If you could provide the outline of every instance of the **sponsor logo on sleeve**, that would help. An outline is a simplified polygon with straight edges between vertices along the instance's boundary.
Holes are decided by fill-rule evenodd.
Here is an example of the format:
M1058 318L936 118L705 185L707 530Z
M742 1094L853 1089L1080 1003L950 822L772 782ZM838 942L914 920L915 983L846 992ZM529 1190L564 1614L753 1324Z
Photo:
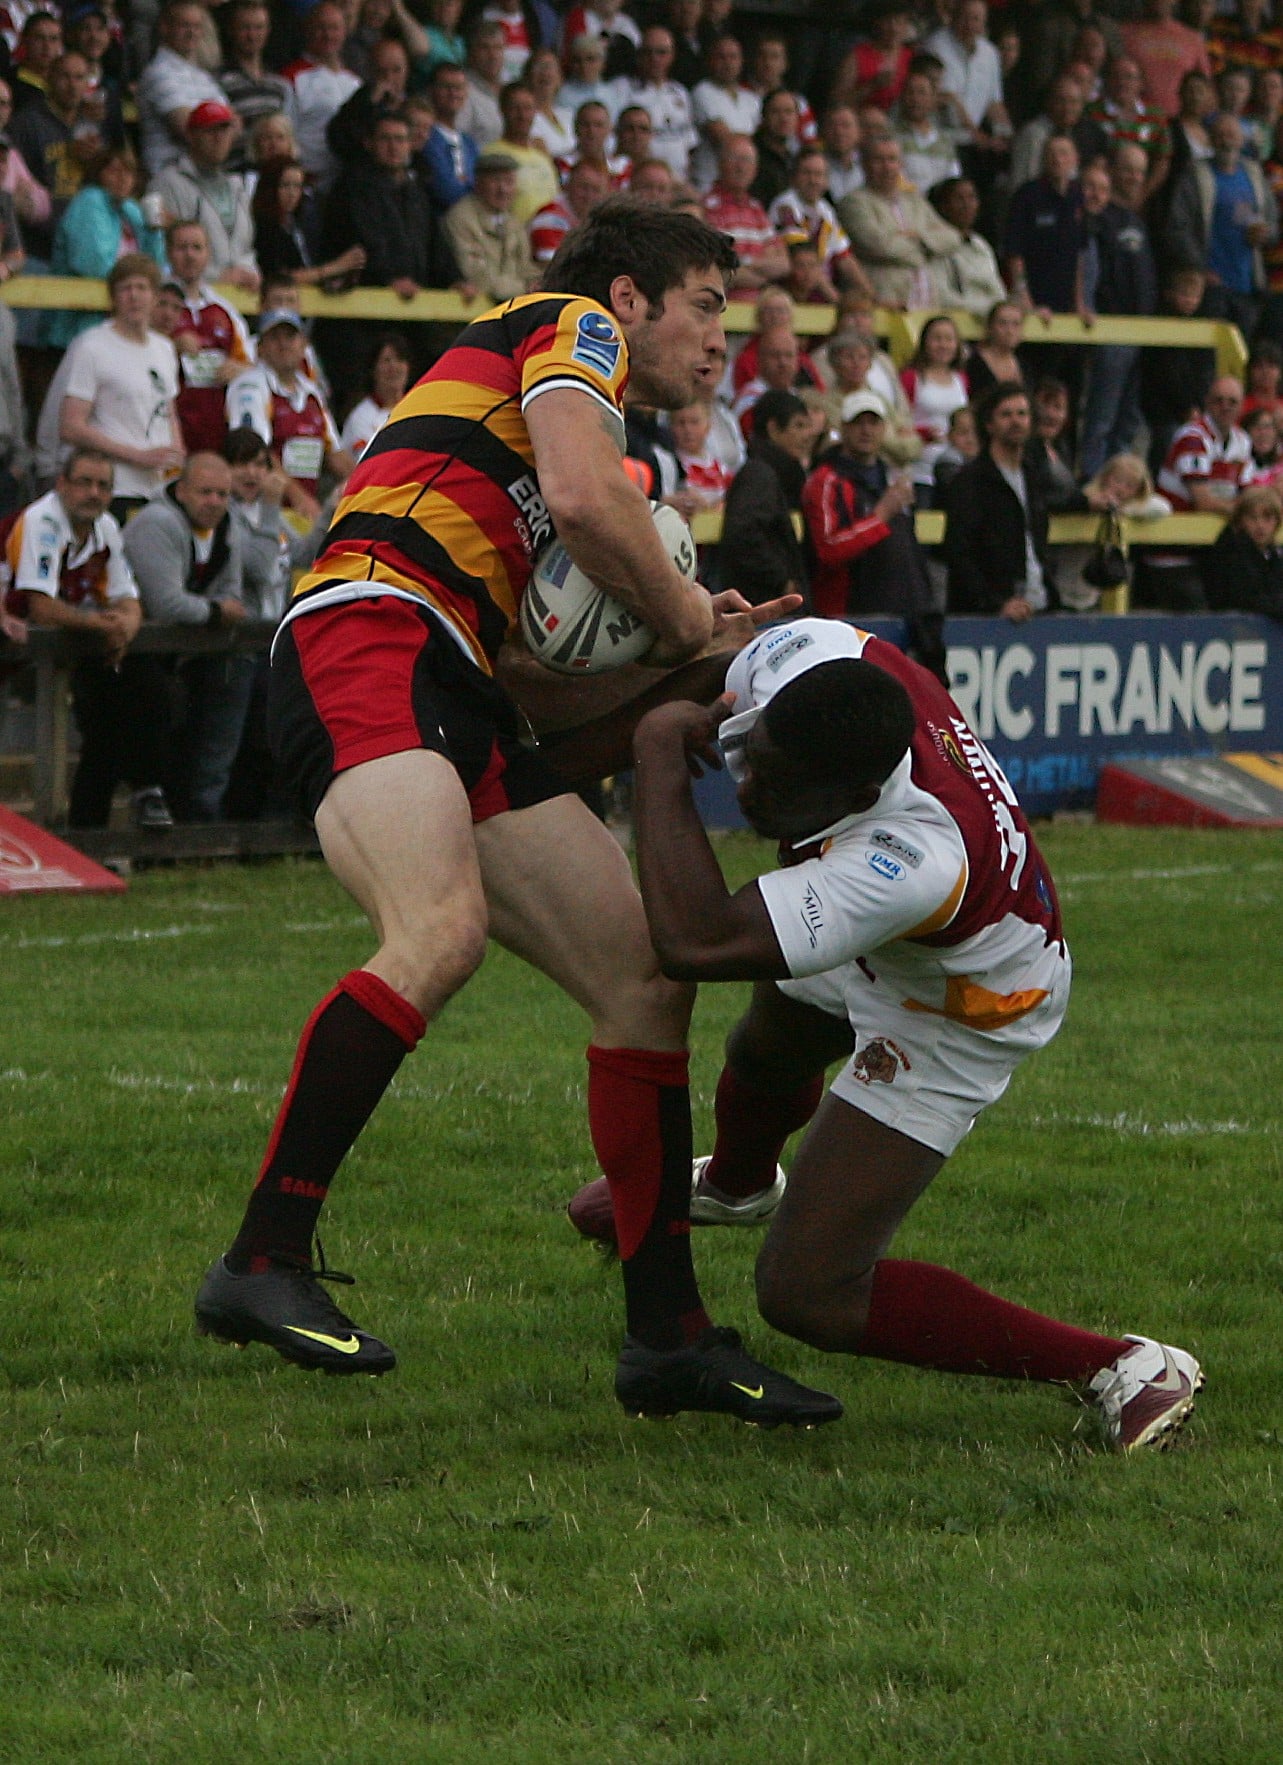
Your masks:
M577 321L575 340L571 354L572 359L602 375L606 379L612 378L616 372L623 342L612 321L603 313L586 312Z
M870 843L893 856L914 869L919 868L923 858L921 851L890 831L883 829L875 829L870 838Z
M882 851L868 851L865 855L869 867L883 877L891 881L901 880L906 874L905 867Z
M824 924L823 910L821 901L813 886L808 884L800 909L802 919L807 932L811 948L815 949L818 944L818 935Z

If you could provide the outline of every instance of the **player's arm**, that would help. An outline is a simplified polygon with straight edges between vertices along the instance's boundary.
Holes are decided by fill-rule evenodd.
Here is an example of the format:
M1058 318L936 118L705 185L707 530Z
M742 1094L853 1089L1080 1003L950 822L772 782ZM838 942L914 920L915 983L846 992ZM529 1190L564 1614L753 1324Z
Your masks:
M729 703L724 697L707 709L684 701L663 706L643 719L634 738L634 815L640 885L651 937L664 973L674 980L786 979L789 971L756 882L731 895L693 800L692 765L716 762L712 745Z
M651 666L669 666L694 656L714 635L714 612L709 595L680 576L659 539L645 496L624 473L617 424L604 403L587 392L554 387L529 401L524 414L535 457L539 486L559 536L572 557L593 582L641 618L656 634L656 643L646 660Z

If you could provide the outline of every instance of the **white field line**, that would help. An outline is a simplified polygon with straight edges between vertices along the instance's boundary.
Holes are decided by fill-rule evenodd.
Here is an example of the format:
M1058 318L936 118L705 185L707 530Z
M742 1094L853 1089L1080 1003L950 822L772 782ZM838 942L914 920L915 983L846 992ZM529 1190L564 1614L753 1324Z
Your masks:
M195 923L152 928L129 928L107 932L78 934L73 936L24 937L0 937L0 946L22 950L88 946L107 943L134 943L213 935L217 928L211 925ZM364 915L356 914L340 918L310 922L288 922L277 928L283 934L304 935L369 926Z
M130 1072L113 1069L102 1075L82 1074L65 1075L13 1066L0 1070L0 1084L31 1086L46 1084L89 1086L98 1083L129 1091L217 1097L244 1096L278 1099L283 1093L283 1085L264 1085L239 1077L228 1080ZM1021 1124L1031 1127L1068 1127L1106 1130L1127 1138L1184 1138L1191 1137L1275 1135L1279 1124L1233 1120L1203 1121L1191 1118L1153 1122L1128 1112L1105 1114L1071 1114L1054 1112L1019 1117ZM479 1098L516 1108L530 1104L534 1091L507 1092L485 1081L449 1081L437 1087L397 1082L391 1094L404 1100L439 1103L446 1100ZM582 1094L576 1087L567 1086L565 1101L582 1105Z

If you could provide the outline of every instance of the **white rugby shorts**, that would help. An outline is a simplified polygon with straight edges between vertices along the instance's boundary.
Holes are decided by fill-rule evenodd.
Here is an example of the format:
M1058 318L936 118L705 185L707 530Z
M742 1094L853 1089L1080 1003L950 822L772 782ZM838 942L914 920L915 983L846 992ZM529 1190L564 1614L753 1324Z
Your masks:
M812 977L776 982L784 995L849 1021L855 1034L855 1052L830 1086L832 1093L852 1106L947 1157L964 1138L983 1109L1003 1096L1020 1061L1052 1040L1064 1016L1070 990L1071 964L1066 956L1046 999L1002 1029L982 1032L942 1015L904 1008L883 984L871 982L854 962Z

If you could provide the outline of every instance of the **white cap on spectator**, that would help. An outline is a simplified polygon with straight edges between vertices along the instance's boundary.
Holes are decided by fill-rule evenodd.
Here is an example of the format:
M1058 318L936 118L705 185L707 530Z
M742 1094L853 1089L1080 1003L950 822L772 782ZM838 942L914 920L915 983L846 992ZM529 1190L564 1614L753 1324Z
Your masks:
M848 394L841 405L840 418L843 424L849 423L862 414L873 414L885 421L886 409L883 399L876 393L867 389L861 389Z
M746 776L742 757L748 736L766 704L780 689L818 665L842 658L859 659L864 637L849 625L833 619L803 618L770 628L734 658L726 677L726 691L733 694L737 710L719 726L718 737L729 776L738 783ZM856 393L853 398L874 396Z

